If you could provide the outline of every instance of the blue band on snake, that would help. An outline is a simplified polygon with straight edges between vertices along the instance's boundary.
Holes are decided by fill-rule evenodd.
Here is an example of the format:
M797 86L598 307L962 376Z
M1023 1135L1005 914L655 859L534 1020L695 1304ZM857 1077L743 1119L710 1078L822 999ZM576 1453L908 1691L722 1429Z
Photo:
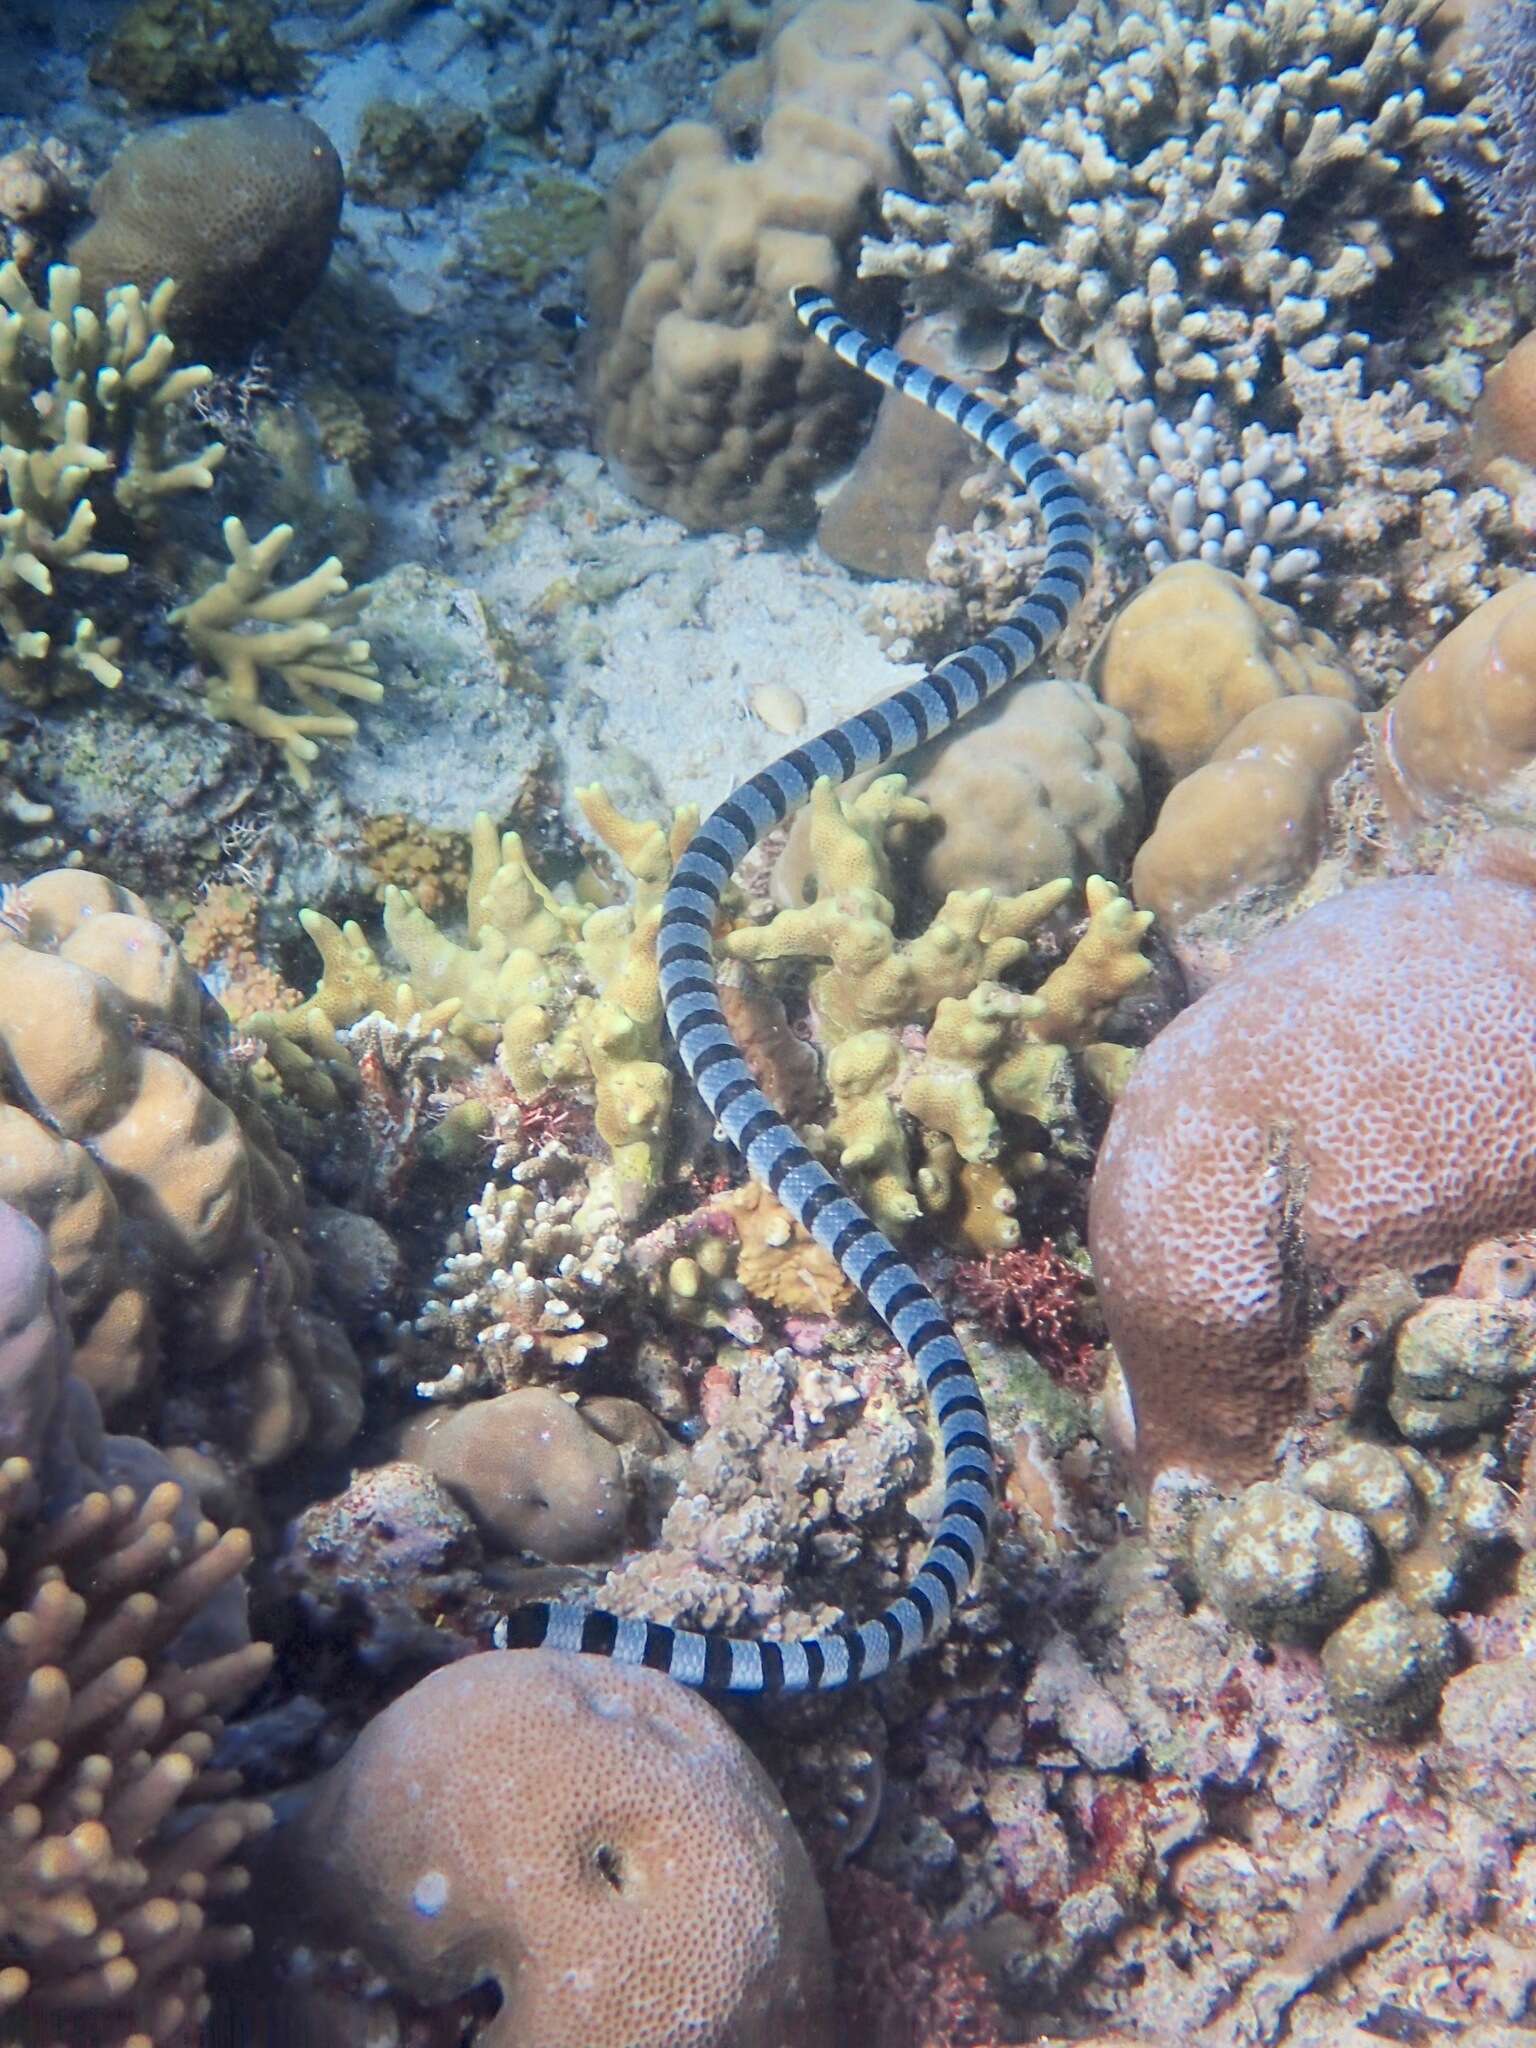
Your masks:
M1047 552L1038 581L1002 626L864 712L796 747L736 789L705 819L679 861L663 903L658 938L660 985L672 1038L702 1100L752 1173L834 1258L911 1359L924 1386L942 1452L944 1491L939 1521L914 1578L872 1620L794 1639L754 1640L690 1631L572 1603L537 1603L514 1611L497 1633L508 1645L552 1647L657 1668L685 1685L713 1692L758 1694L836 1689L877 1676L936 1640L977 1577L998 1497L996 1467L985 1405L966 1357L939 1302L909 1264L779 1115L755 1082L720 1008L711 937L723 894L743 856L808 798L820 777L839 783L861 770L888 763L955 724L1022 674L1059 635L1084 593L1093 563L1092 526L1082 499L1057 462L1013 421L979 397L864 336L818 291L803 287L790 294L796 315L812 336L861 373L939 413L1004 465L1028 494L1042 524Z

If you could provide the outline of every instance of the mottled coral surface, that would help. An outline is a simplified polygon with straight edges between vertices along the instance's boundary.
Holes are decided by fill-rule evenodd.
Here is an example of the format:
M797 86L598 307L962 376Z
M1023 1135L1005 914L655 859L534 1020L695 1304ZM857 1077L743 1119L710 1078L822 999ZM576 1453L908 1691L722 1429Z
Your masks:
M1228 1478L1256 1476L1299 1396L1298 1342L1317 1303L1386 1264L1415 1269L1458 1257L1474 1241L1536 1215L1536 1115L1529 1022L1536 999L1536 888L1490 860L1484 873L1371 883L1315 909L1252 949L1230 974L1156 1038L1116 1107L1096 1171L1089 1233L1109 1329L1133 1390L1140 1456L1147 1469L1182 1463Z

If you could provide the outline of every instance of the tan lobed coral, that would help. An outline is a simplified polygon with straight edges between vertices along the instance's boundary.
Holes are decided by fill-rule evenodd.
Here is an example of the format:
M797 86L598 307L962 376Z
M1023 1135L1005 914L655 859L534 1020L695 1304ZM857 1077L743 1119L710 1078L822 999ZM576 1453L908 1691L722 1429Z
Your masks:
M1401 812L1432 816L1450 806L1471 800L1495 814L1529 815L1529 769L1536 756L1536 577L1527 575L1487 600L1440 641L1410 673L1382 718L1378 734L1378 768L1385 793Z
M177 279L177 299L167 310L168 329L178 340L226 351L284 323L321 280L340 219L343 190L342 165L326 133L310 118L282 105L246 105L228 113L155 126L128 141L90 194L93 219L70 244L69 261L79 270L84 303L101 308L111 287L133 283L147 296L166 276Z
M49 1517L27 1462L13 1458L0 1465L0 1599L9 1654L0 1730L4 1846L0 1850L0 2014L0 2032L21 2021L28 2048L70 2048L87 2036L107 2048L149 2048L186 2041L206 2013L205 1970L247 1952L250 1931L213 1917L244 1881L232 1858L271 1823L269 1809L232 1798L230 1775L208 1769L222 1720L267 1672L272 1652L255 1644L200 1662L176 1662L166 1648L250 1559L249 1539L199 1522L189 1539L177 1524L178 1488L162 1484L140 1500L130 1486L89 1494L74 1507Z
M1297 881L1311 871L1322 848L1330 788L1365 737L1365 721L1357 710L1339 698L1303 693L1262 704L1239 720L1204 763L1174 785L1160 811L1154 829L1137 852L1131 874L1131 896L1171 931L1214 906L1235 900L1252 890Z
M621 1445L644 1446L651 1456L665 1453L668 1439L640 1404L613 1397L597 1397L577 1404L544 1387L524 1387L485 1401L473 1401L448 1412L439 1408L412 1419L400 1435L400 1456L420 1464L469 1510L488 1543L525 1551L555 1563L582 1563L616 1554L627 1542L629 1491Z
M1536 996L1536 892L1514 856L1487 855L1484 868L1463 875L1371 882L1310 910L1252 947L1223 979L1154 1039L1118 1100L1095 1168L1089 1239L1107 1323L1135 1402L1138 1455L1148 1471L1184 1464L1222 1478L1259 1478L1302 1395L1301 1351L1319 1300L1387 1265L1412 1271L1460 1255L1482 1235L1528 1224L1536 1210L1536 1130L1527 1080L1529 1007Z
M311 1272L298 1242L304 1204L296 1170L253 1105L241 1100L204 995L172 941L133 894L83 870L58 870L28 880L0 929L0 1196L33 1218L47 1235L78 1347L77 1368L100 1396L110 1418L155 1413L161 1442L185 1447L208 1442L239 1469L270 1464L305 1441L338 1446L350 1437L361 1413L357 1366L341 1333L307 1308Z
M965 721L958 729L905 757L902 768L911 794L929 807L934 835L906 828L922 844L917 873L935 903L954 890L991 889L1001 896L1026 891L1062 876L1081 884L1089 874L1123 875L1142 822L1141 786L1130 721L1080 682L1053 678L1019 684ZM810 882L811 817L803 810L794 820L773 874L774 898L787 906L804 902ZM875 778L869 773L841 785L845 796L854 796Z
M285 1876L307 1908L306 1940L322 1930L362 1951L395 1986L424 2001L443 2002L491 1978L504 2002L480 2033L486 2048L686 2048L828 2048L831 2038L830 1956L821 1900L810 1865L768 1777L713 1709L659 1673L546 1651L507 1651L475 1656L429 1676L375 1718L277 1844Z
M786 297L795 284L835 289L852 265L852 249L879 192L899 171L889 108L892 92L946 77L963 36L951 8L923 0L813 0L773 13L758 57L726 76L716 97L718 126L682 121L663 131L625 170L611 195L608 232L590 273L599 443L643 499L696 528L754 524L776 529L807 524L813 516L812 489L849 452L869 397L849 371L798 329ZM743 159L733 140L745 128L755 136L755 154Z
M1291 609L1249 588L1240 578L1202 561L1167 567L1117 614L1090 660L1088 678L1105 703L1124 714L1150 764L1167 781L1176 782L1207 761L1242 718L1260 705L1302 692L1356 704L1359 692L1324 636L1305 626Z

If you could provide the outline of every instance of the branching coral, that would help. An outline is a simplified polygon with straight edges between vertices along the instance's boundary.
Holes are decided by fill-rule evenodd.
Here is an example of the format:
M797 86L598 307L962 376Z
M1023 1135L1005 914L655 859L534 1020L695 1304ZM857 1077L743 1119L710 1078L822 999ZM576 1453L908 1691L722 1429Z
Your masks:
M62 1515L45 1515L27 1463L13 1458L0 1468L0 1526L5 1558L0 1590L9 1655L0 1702L0 1764L3 1768L4 1847L0 1849L0 2010L19 2018L33 2048L66 2048L88 2034L107 2048L146 2048L186 2040L206 2011L205 1968L245 1953L248 1930L214 1924L209 1913L239 1891L243 1878L231 1859L270 1823L268 1809L232 1799L229 1775L208 1770L222 1714L240 1703L271 1664L270 1651L254 1644L199 1664L173 1662L166 1647L250 1558L249 1539L202 1523L189 1543L177 1530L178 1488L161 1485L141 1501L129 1487L93 1494Z
M807 850L815 901L726 933L725 953L758 964L813 962L810 1003L823 1040L829 1044L828 1082L835 1107L826 1131L835 1156L886 1229L901 1229L922 1213L948 1216L961 1241L978 1251L1002 1250L1018 1241L1009 1178L1040 1170L1042 1129L1070 1145L1073 1126L1072 1052L1090 1052L1112 1008L1150 971L1139 946L1150 919L1099 877L1087 881L1088 922L1073 950L1029 996L1001 981L1030 961L1036 939L1072 891L1065 879L1007 898L985 889L951 892L923 931L899 938L888 839L927 820L927 805L907 792L905 777L889 774L848 795L821 781L812 793ZM925 1161L913 1171L911 1129L921 1135ZM920 1051L910 1039L915 1028L927 1029Z
M674 861L693 830L694 814L679 811L669 828L625 819L599 787L580 793L590 824L636 885L632 902L597 909L549 889L535 873L516 833L499 834L484 814L473 823L466 943L450 940L406 891L385 889L384 934L406 964L409 980L390 973L360 929L305 911L301 921L322 955L323 976L311 1001L282 1017L253 1020L250 1028L304 1050L334 1051L336 1030L375 1010L402 1024L413 1017L481 1050L495 1049L500 1067L520 1097L533 1100L555 1085L592 1091L598 1133L612 1153L613 1199L624 1214L635 1215L659 1182L672 1097L672 1075L663 1061L662 1010L654 952L660 904Z
M292 526L276 526L260 541L252 542L237 517L223 522L231 566L199 596L170 614L170 623L181 627L201 660L213 671L208 680L207 701L212 713L280 746L299 787L308 788L320 737L349 738L358 730L352 716L328 708L328 696L376 703L383 694L366 641L348 634L366 599L366 591L349 591L338 557L332 556L294 583L273 587L278 563L295 536ZM264 703L259 692L263 671L279 678L303 709L298 713L284 712Z
M1423 221L1444 210L1426 163L1456 132L1456 117L1431 111L1426 83L1430 56L1415 36L1432 0L1386 0L1298 9L1275 0L1227 0L1189 17L1166 0L1126 13L1103 3L1071 9L1061 20L1032 0L983 0L971 10L977 68L912 100L900 120L923 194L887 193L883 206L895 239L866 245L865 274L902 276L926 302L965 293L1008 316L1030 317L1053 348L1081 354L1124 396L1222 388L1247 407L1270 359L1287 348L1323 363L1362 345L1349 329L1354 307Z
M112 291L100 319L80 302L80 273L62 265L49 271L47 305L38 302L13 262L0 270L0 463L7 491L0 515L0 687L34 698L75 677L114 687L122 678L120 638L101 629L86 602L90 577L119 577L130 567L129 553L99 544L114 524L151 522L161 499L185 490L207 490L225 450L216 442L183 459L173 445L186 401L212 379L205 365L175 367L175 349L164 325L175 286L163 283L147 298L133 286Z

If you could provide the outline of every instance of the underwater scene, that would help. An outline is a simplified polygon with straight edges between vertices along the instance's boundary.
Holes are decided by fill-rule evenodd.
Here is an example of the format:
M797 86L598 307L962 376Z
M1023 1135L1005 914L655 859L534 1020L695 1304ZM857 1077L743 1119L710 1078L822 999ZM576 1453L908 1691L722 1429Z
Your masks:
M1536 0L0 0L0 2048L1536 2048Z

